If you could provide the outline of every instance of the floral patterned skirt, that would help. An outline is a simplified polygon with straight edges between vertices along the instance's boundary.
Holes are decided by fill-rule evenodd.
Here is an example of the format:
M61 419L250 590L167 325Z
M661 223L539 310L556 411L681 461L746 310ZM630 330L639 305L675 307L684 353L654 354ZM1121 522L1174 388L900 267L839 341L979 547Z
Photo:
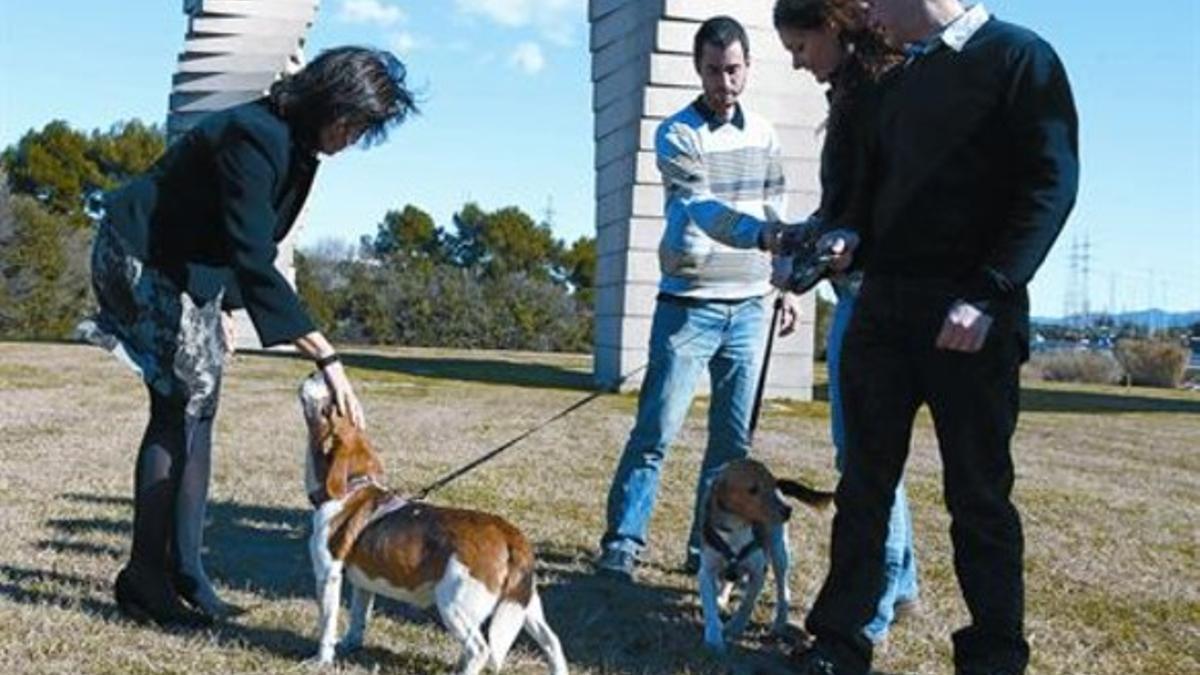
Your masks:
M148 385L161 394L185 403L187 415L203 417L214 415L226 348L221 322L221 296L200 307L165 274L128 253L128 248L109 224L100 221L92 253L92 282L99 308L98 314L80 323L77 333L81 338L107 350L141 376Z

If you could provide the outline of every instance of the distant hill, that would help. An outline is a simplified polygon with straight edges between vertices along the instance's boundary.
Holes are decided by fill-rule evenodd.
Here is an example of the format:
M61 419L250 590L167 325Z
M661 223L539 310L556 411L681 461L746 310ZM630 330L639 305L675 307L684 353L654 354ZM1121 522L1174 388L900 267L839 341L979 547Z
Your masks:
M1158 309L1149 309L1112 315L1113 320L1118 324L1132 324L1145 327L1164 328L1180 328L1190 326L1200 321L1200 311L1180 312L1169 312ZM1078 314L1063 318L1037 317L1032 318L1033 323L1049 325L1063 325L1080 323L1082 317ZM1105 315L1096 313L1091 316L1093 321Z

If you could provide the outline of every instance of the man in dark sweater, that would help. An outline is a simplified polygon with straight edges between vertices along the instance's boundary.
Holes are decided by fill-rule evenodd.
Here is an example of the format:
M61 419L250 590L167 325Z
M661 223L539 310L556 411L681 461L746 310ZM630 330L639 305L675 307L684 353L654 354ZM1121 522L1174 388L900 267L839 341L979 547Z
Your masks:
M915 412L926 403L932 413L944 469L944 492L950 514L955 568L972 622L953 636L957 675L1008 675L1025 672L1030 652L1023 634L1023 538L1019 516L1009 497L1015 478L1009 443L1017 421L1020 364L1028 355L1028 283L1046 256L1074 203L1078 181L1077 118L1065 71L1051 47L1031 31L992 18L980 4L968 10L958 0L868 0L872 19L910 58L887 75L877 105L877 122L862 141L867 168L859 179L854 210L826 241L840 254L834 266L862 268L865 280L845 339L841 380L847 427L846 464L837 492L830 572L806 622L816 644L797 658L801 674L860 675L871 669L871 646L863 633L881 589L885 535L891 501L907 457Z

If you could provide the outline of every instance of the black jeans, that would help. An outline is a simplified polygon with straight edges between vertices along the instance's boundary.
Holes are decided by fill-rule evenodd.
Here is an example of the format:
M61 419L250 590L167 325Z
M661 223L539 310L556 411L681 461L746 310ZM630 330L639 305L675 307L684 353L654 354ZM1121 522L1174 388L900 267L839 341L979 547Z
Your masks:
M882 570L889 511L908 454L914 417L921 404L928 404L933 418L944 469L944 495L951 515L955 570L972 619L971 625L953 634L957 672L1022 673L1027 665L1029 648L1023 636L1023 538L1019 515L1009 499L1015 476L1009 447L1019 408L1019 368L1024 352L1018 319L1025 308L1017 302L992 307L994 321L982 351L971 354L936 349L935 340L951 304L959 297L951 283L868 278L863 287L843 344L841 380L847 435L846 464L837 489L830 572L807 620L808 630L817 637L817 646L849 674L867 673L871 660L871 646L861 631L873 615L883 582Z

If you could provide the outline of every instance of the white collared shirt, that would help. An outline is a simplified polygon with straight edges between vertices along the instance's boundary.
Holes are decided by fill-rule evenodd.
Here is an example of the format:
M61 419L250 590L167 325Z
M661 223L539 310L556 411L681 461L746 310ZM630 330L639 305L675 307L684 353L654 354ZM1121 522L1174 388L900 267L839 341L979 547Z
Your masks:
M983 4L979 3L971 7L944 28L939 36L941 41L956 52L961 52L968 41L990 18L990 14Z
M920 56L934 52L943 44L956 52L961 52L968 41L990 18L990 14L983 4L979 3L969 8L935 34L916 42L910 43L904 48L907 55L905 63L906 67Z

